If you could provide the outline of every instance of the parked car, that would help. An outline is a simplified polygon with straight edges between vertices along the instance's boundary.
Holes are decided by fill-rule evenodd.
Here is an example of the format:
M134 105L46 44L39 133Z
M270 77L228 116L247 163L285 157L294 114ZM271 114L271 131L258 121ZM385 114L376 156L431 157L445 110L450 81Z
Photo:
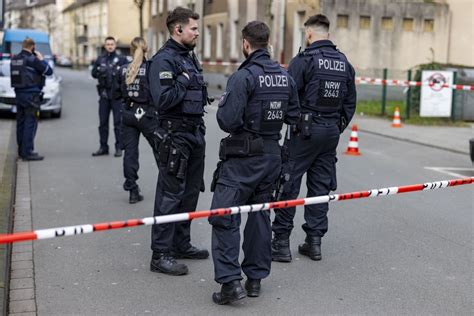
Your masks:
M73 66L72 61L71 59L65 56L64 56L61 55L56 57L56 62L54 63L58 66L65 67L71 67Z
M28 29L6 29L4 32L2 47L0 53L0 113L16 113L16 103L14 90L11 86L10 73L10 69L11 57L21 51L23 40L28 37L34 40L36 44L36 50L42 53L46 61L54 68L53 57L50 46L49 38L47 33L40 31ZM43 88L44 98L40 108L40 113L56 117L60 117L62 108L61 87L61 78L54 74L46 78L45 87Z

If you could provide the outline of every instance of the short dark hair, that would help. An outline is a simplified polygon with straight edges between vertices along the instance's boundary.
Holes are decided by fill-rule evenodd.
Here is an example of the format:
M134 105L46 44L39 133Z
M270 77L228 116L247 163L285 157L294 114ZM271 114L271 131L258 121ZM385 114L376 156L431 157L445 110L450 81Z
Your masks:
M178 24L180 24L185 25L189 23L189 19L199 20L200 17L198 13L196 13L189 9L181 7L176 7L173 11L169 12L168 16L166 20L166 25L168 29L170 34L172 34L174 27Z
M115 38L111 36L107 36L104 41L104 43L109 40L111 40L115 42L116 42Z
M327 31L329 31L330 23L329 19L324 15L320 14L318 14L308 18L304 24L305 27L321 27L325 29Z
M22 44L22 48L28 49L32 49L35 45L35 44L34 40L28 37L27 37L23 40Z
M266 48L268 47L270 35L270 30L268 26L264 22L258 21L252 21L247 24L242 30L242 38L247 40L253 49Z

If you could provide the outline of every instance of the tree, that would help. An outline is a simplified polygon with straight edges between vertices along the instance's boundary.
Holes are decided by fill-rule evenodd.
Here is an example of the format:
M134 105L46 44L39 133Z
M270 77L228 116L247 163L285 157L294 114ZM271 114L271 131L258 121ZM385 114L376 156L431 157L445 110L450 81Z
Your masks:
M139 11L139 29L140 37L143 37L143 11L145 0L134 0L134 3L137 7Z

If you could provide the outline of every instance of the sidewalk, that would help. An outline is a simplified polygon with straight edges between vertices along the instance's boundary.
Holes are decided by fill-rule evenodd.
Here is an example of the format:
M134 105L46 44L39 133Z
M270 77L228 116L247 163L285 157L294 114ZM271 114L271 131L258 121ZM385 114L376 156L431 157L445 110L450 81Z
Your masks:
M359 131L386 137L444 150L462 154L469 154L469 140L474 137L474 124L471 124L471 127L456 127L434 126L425 126L409 125L402 123L402 128L391 128L391 120L380 118L356 115L350 124L357 124Z

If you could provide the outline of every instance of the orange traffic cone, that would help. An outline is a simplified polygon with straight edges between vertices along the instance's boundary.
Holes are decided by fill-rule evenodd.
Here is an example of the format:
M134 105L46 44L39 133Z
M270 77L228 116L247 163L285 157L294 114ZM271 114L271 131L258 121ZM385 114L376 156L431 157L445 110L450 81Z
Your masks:
M400 114L399 107L396 107L395 110L392 125L392 127L398 128L402 127L401 121L400 118Z
M345 153L345 154L349 155L358 156L362 154L360 152L359 154L358 141L358 130L357 125L354 124L352 128L352 129L349 142L348 147Z

